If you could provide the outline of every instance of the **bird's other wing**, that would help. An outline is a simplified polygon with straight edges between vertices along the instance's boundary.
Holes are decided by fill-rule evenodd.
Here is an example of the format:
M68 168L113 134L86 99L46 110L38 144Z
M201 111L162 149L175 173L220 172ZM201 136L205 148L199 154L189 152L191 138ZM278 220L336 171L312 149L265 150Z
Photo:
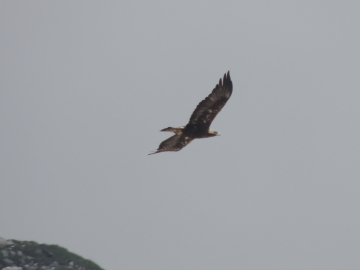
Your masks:
M183 135L175 135L167 139L160 144L158 148L155 152L149 154L149 155L167 151L178 151L180 150L192 141L195 138Z
M203 126L205 128L209 128L212 122L216 116L221 110L225 105L228 100L231 96L233 88L233 85L230 76L229 71L224 74L223 80L220 78L219 82L210 94L202 101L198 105L190 117L189 124L195 124L199 126Z

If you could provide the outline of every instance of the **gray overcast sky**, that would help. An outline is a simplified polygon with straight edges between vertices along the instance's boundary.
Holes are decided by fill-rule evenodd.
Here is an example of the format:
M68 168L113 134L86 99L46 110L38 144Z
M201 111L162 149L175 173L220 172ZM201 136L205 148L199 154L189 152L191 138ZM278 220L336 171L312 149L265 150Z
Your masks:
M0 129L0 181L0 237L61 245L96 262L106 269L173 269L360 269L360 124L360 1L203 1L0 1L1 56ZM194 141L181 151L147 156L170 134L158 132L164 127L185 125L196 105L210 93L220 78L229 70L235 87L232 97L211 126L223 136Z

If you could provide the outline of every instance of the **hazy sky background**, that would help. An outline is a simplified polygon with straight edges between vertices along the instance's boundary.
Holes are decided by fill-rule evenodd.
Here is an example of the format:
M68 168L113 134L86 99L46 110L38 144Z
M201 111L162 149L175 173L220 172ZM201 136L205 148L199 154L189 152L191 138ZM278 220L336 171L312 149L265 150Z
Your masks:
M0 1L0 76L1 80L0 105L1 120L0 141L0 237L61 245L109 270L128 269L235 269L308 269L360 269L360 1L193 1ZM222 136L194 141L180 152L146 155L171 134L158 132L164 127L185 125L196 105L210 93L220 78L229 70L234 84L233 96L211 126Z

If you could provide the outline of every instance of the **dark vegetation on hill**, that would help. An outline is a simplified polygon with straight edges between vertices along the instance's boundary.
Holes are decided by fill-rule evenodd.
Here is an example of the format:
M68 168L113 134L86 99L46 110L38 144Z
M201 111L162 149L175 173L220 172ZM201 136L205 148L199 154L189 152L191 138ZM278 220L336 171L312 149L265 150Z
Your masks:
M38 244L38 243L31 241L26 241L8 240L0 246L0 269L7 267L22 267L23 270L61 270L70 269L93 270L104 270L93 262L70 252L66 249L57 245Z

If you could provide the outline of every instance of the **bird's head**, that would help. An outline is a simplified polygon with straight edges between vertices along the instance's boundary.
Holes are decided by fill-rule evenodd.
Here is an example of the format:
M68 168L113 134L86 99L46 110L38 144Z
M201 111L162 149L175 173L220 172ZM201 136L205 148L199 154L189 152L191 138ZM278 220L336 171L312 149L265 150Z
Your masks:
M209 129L209 134L211 134L213 136L220 136L220 132L219 134L217 131Z

